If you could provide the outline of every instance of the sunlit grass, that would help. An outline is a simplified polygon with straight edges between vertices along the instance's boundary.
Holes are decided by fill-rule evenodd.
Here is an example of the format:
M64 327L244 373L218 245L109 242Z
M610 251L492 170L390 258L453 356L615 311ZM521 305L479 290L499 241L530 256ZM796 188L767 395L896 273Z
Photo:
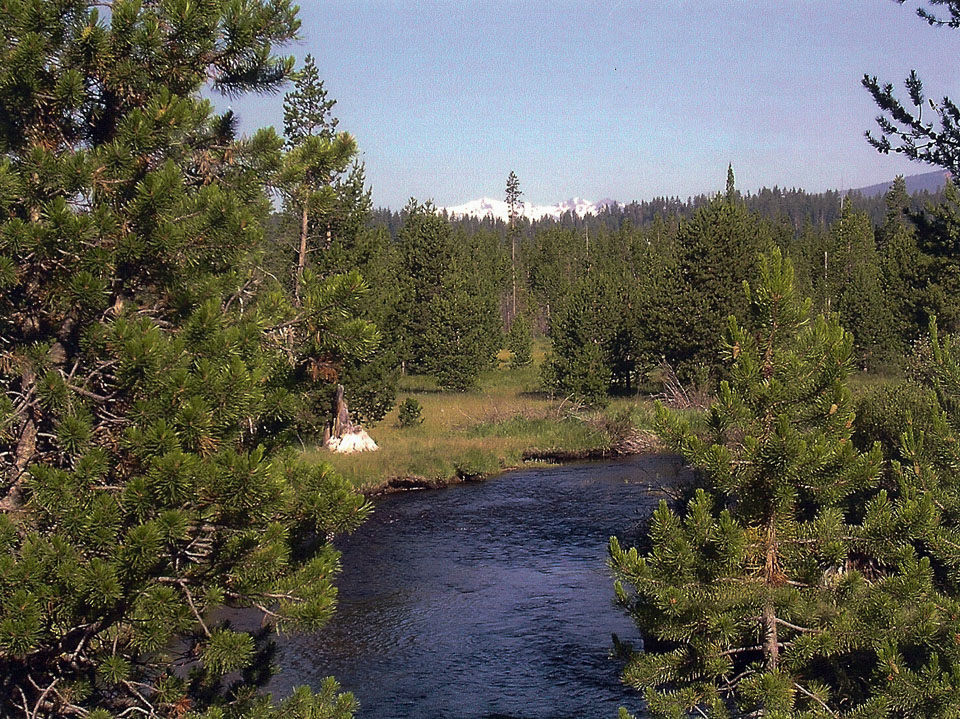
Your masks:
M368 430L380 447L379 451L350 455L336 455L320 448L307 451L306 458L316 461L328 461L343 475L361 488L376 488L392 478L418 477L433 480L494 474L506 468L521 466L525 453L582 452L608 448L613 441L610 419L625 412L639 423L652 416L652 403L643 398L617 399L603 412L586 411L567 402L549 399L538 390L538 368L545 356L546 346L540 341L534 346L534 364L524 368L510 370L506 353L502 353L498 366L482 375L479 391L463 393L440 392L432 377L408 376L401 379L398 406L407 396L416 399L423 407L423 424L405 428L398 427L396 407L385 419Z

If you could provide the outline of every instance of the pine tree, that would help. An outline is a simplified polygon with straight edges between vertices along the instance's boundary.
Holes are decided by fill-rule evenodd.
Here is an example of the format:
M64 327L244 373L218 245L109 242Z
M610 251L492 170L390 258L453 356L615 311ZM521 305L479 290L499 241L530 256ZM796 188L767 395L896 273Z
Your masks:
M340 122L331 113L337 101L328 97L312 56L307 55L293 89L285 95L283 107L287 151L276 184L284 199L287 218L296 220L296 251L279 263L281 276L293 278L294 304L302 304L303 282L309 272L331 285L348 283L359 296L360 302L336 310L356 318L384 323L389 320L382 310L383 282L371 291L370 280L383 280L384 263L379 253L389 254L382 236L368 229L372 203L363 165L356 160L356 142L349 134L335 130ZM309 368L311 382L303 386L309 410L301 414L301 429L309 435L324 427L334 406L333 396L338 383L345 387L345 398L356 416L366 422L379 421L392 407L396 396L399 360L395 351L383 342L373 354L363 353L344 359L319 348L310 339L292 332L288 343L299 350L310 349L314 352L303 360ZM296 257L295 267L288 259Z
M579 257L572 249L576 247L575 234L571 229L562 227L548 227L537 232L531 243L522 245L523 265L529 269L529 287L534 299L542 307L545 320L549 324L556 309L568 294L572 285L579 277L580 266Z
M295 147L301 144L311 137L319 137L326 140L334 139L339 120L331 114L337 100L328 97L312 55L308 54L304 59L303 69L296 76L294 89L285 95L283 104L284 126L284 133L288 146Z
M493 352L484 335L484 326L491 318L496 320L496 307L494 297L488 297L486 302L471 292L462 273L451 272L446 275L441 290L431 300L429 308L429 319L424 338L425 362L424 367L428 373L436 377L441 388L461 392L477 388L480 372L491 363Z
M860 365L871 370L881 367L892 359L891 352L896 343L892 325L893 321L888 298L882 291L882 278L874 233L869 219L865 213L854 211L849 201L844 207L840 217L832 228L827 258L828 266L826 294L832 301L829 308L839 313L841 324L853 334L855 353Z
M903 177L898 175L885 198L886 210L884 219L877 232L880 261L882 291L890 309L891 328L900 353L904 354L911 343L915 340L928 322L922 311L922 295L926 277L928 260L919 250L917 244L915 226L906 219L909 208L909 197Z
M715 358L724 318L730 314L744 315L745 306L741 283L755 275L758 254L771 246L769 236L759 218L750 214L734 188L732 168L728 172L728 186L725 194L716 196L710 203L698 209L689 220L681 224L677 236L678 256L675 292L659 297L660 305L666 305L677 327L670 333L671 343L661 343L667 360L684 379L695 375L698 367L716 368Z
M662 501L650 523L650 549L644 556L611 540L611 562L618 576L617 594L644 634L644 651L633 656L624 672L625 682L644 690L651 717L837 716L870 700L864 693L862 671L872 672L868 658L882 642L869 624L869 563L864 565L851 525L858 520L859 499L877 486L880 465L879 449L859 455L849 440L854 413L845 381L853 339L832 320L807 321L810 305L794 295L792 268L776 250L761 263L759 284L749 295L752 333L730 318L722 351L730 372L710 410L710 439L700 438L681 420L657 408L661 435L699 471L699 485L687 504L673 511Z
M884 475L878 443L864 455L852 447L853 408L845 381L854 344L833 318L808 321L809 303L796 300L791 267L776 250L762 262L759 286L749 294L754 330L746 333L731 317L723 352L731 370L710 410L709 437L697 436L683 420L657 408L661 435L698 470L695 481L673 510L663 501L651 520L645 555L611 540L611 562L618 575L617 596L644 633L643 652L633 655L625 670L624 680L645 691L648 713L655 717L834 717L838 718L953 717L960 709L960 551L960 490L956 435L960 369L952 339L940 339L932 326L930 379L945 413L903 430L901 457Z
M928 203L924 211L911 216L916 224L917 245L921 254L917 270L923 284L920 300L923 326L935 315L941 328L951 333L960 330L960 189L949 179L945 184L942 200L936 204Z
M683 291L680 282L676 228L668 225L661 217L657 217L651 227L641 234L636 260L634 301L632 311L625 317L632 329L636 367L641 378L653 371L663 362L664 348L681 346L683 339L681 325L678 321L676 309L664 299L677 296Z
M0 207L0 472L0 715L14 717L266 717L349 716L355 703L328 681L316 695L303 689L277 708L258 690L269 677L269 636L240 630L224 620L223 607L250 608L276 629L319 628L333 612L338 556L329 539L356 526L368 510L366 502L328 468L302 466L288 450L300 404L295 375L304 368L287 341L289 328L308 333L317 351L332 359L363 355L376 339L373 327L347 312L362 288L358 277L332 284L304 276L302 308L292 311L263 288L254 266L269 202L262 184L279 165L282 142L271 130L238 141L232 115L217 116L199 92L211 76L215 91L277 90L292 71L292 59L275 56L274 47L295 38L299 26L294 8L286 0L178 3L114 2L106 15L88 0L7 4L0 16Z
M449 223L435 213L432 204L420 204L412 199L404 211L405 217L397 239L397 249L399 257L398 295L393 324L397 329L396 334L401 343L400 348L401 357L410 372L424 371L427 363L428 351L425 345L425 338L430 322L433 301L441 292L447 272L453 261L454 251Z
M522 314L514 318L507 337L507 349L511 352L510 368L522 368L532 363L532 342L529 325Z
M738 198L738 194L735 185L735 175L731 164L728 165L724 197L729 202L735 202Z
M876 76L864 75L862 82L882 113L876 119L880 136L866 132L867 141L884 155L894 151L909 158L944 168L954 177L960 176L960 107L947 96L939 102L926 98L922 81L915 71L911 72L904 82L910 106L905 105L895 95L891 83L881 84ZM930 9L919 7L916 13L933 27L960 28L960 4L955 0L928 0ZM939 127L929 118L931 113L936 117ZM902 5L906 0L898 0Z
M610 286L602 282L598 276L581 280L557 309L551 321L550 336L552 343L552 353L544 363L541 376L545 389L554 395L573 398L597 406L605 404L611 381L610 363L603 348L612 328L616 326L613 317L617 307L611 299Z
M512 170L508 177L506 185L506 200L509 209L508 224L507 230L511 249L512 295L511 315L510 320L512 324L517 315L517 240L519 232L518 222L523 209L521 199L522 193L517 175Z
M328 98L312 57L308 55L303 69L297 76L295 89L284 97L284 128L288 148L276 183L291 214L297 218L299 226L294 279L295 296L299 299L302 280L309 253L330 247L332 243L331 217L339 200L334 182L336 178L347 171L357 154L356 140L347 133L334 131L339 121L330 114L335 101Z
M503 248L500 234L490 231L485 231L468 234L461 228L457 228L453 234L454 258L449 272L460 274L474 300L482 310L478 316L479 327L485 360L484 368L493 364L493 359L504 344L503 321L499 311L500 301L509 283L510 263Z

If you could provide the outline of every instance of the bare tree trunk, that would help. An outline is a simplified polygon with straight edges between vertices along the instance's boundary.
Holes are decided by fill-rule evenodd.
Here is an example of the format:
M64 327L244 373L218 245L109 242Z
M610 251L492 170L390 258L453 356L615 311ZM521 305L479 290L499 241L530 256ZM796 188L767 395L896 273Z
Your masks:
M512 328L512 324L516 317L517 311L517 282L516 259L516 232L511 228L511 246L512 268L512 315L510 325Z
M776 617L772 600L768 599L764 607L762 619L764 634L763 646L766 668L769 671L774 671L778 668L779 654L779 648Z
M332 423L331 436L340 438L354 429L353 423L350 419L348 407L344 397L344 386L338 384L336 389L335 398L335 413Z
M38 431L30 402L21 410L25 418L16 449L13 462L8 470L6 495L0 501L0 512L9 512L18 510L23 503L22 484L26 474L26 469L35 457ZM21 390L25 397L30 397L33 393L33 389L36 382L36 373L31 369L25 369L21 376Z
M308 222L308 213L306 204L303 205L301 216L301 220L300 241L298 255L298 262L295 280L295 298L298 306L300 302L301 284L302 277L305 267L307 248Z
M772 597L768 594L764 604L761 620L764 635L763 640L763 651L767 671L776 671L779 663L779 647L776 611ZM765 555L765 583L767 591L771 592L781 581L775 528L771 519L767 528Z

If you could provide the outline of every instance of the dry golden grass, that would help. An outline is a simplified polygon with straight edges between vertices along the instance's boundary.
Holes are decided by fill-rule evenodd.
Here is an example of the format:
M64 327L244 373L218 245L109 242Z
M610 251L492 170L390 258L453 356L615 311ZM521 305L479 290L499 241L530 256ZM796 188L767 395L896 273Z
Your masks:
M544 358L545 347L538 343L534 349L534 365L520 369L509 369L506 356L503 352L498 367L487 372L481 379L481 388L478 392L458 393L439 392L431 378L415 376L402 378L398 404L408 397L414 397L423 407L423 423L415 427L399 428L396 407L381 423L367 429L380 447L379 451L354 455L336 455L321 448L306 452L307 459L328 462L359 487L371 489L384 485L391 478L419 477L431 480L442 480L459 476L487 475L522 464L524 453L530 450L576 452L607 448L613 439L601 420L616 413L631 413L649 406L647 400L616 400L604 414L580 411L569 403L549 399L538 392L538 367Z

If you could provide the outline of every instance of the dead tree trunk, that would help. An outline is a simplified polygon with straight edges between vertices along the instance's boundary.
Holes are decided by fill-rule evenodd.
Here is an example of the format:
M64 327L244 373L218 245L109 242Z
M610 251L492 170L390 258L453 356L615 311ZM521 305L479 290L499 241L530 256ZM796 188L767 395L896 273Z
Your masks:
M301 217L300 240L298 254L298 261L295 279L295 298L298 306L300 302L301 286L302 276L305 268L307 249L308 225L308 210L305 202L302 210Z
M780 643L778 637L776 610L772 594L775 588L781 584L783 578L780 570L776 532L773 518L771 518L767 528L765 552L765 582L768 595L765 599L761 620L763 635L763 652L767 671L776 671L779 664L779 657Z
M330 437L340 438L354 430L354 426L350 418L348 407L344 397L344 390L343 386L338 384L336 389L334 415L330 429Z

